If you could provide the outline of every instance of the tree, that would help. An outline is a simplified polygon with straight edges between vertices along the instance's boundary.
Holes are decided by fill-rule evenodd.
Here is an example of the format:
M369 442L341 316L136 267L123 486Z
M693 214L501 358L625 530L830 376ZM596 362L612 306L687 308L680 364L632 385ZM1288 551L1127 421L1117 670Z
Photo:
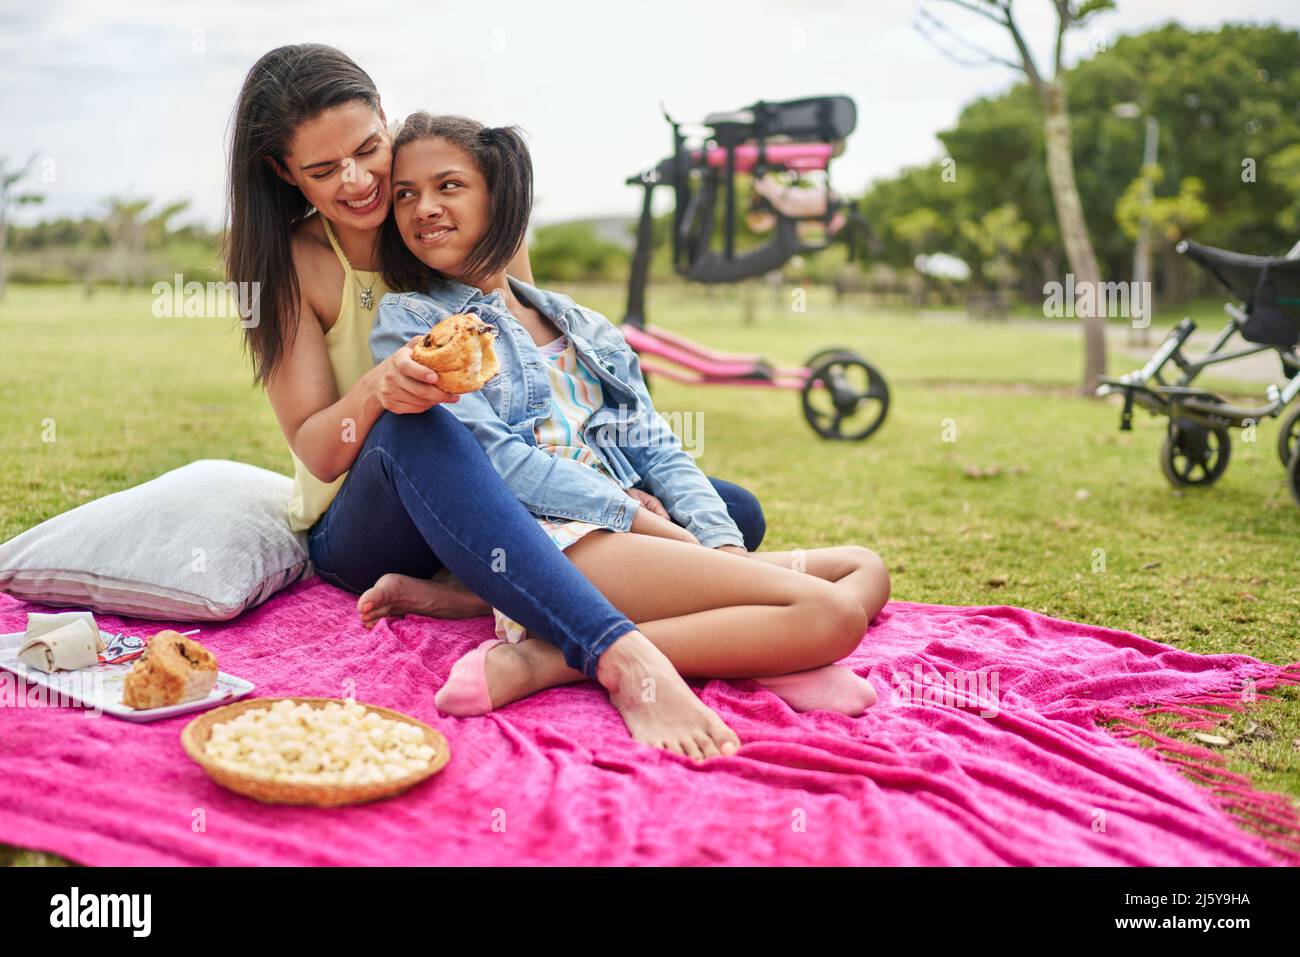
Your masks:
M7 160L0 158L0 302L4 298L6 287L6 277L4 262L8 230L9 207L43 202L44 197L40 194L16 192L16 188L29 174L38 157L34 153L20 169L9 169Z
M535 275L548 282L560 282L580 280L608 280L626 272L629 254L615 243L601 238L591 223L578 221L554 224L538 228L530 245L529 254Z
M1031 231L1030 227L1022 220L1015 204L1007 203L988 212L976 222L966 220L961 223L962 234L980 251L980 274L994 290L996 309L1005 310L1008 298L1007 289L1018 276L1013 257L1021 251Z
M172 231L171 222L175 217L189 208L190 200L178 200L165 205L144 222L144 245L151 247L155 247L163 245Z
M892 231L911 247L914 257L931 250L931 245L939 235L942 221L941 215L931 207L919 206L900 216L895 217L891 222ZM926 303L928 287L928 277L924 273L920 273L915 292L914 303L917 308L922 308Z
M1199 242L1249 253L1282 255L1300 238L1300 78L1300 32L1274 25L1231 25L1193 31L1172 22L1141 34L1120 36L1101 51L1067 69L1074 160L1079 192L1102 275L1120 281L1133 279L1133 242L1115 222L1117 206L1142 165L1144 126L1114 114L1115 103L1136 102L1144 114L1159 118L1160 156L1166 191L1192 177L1203 184L1208 216L1187 233ZM1039 295L1045 281L1059 278L1067 259L1057 226L1047 171L1041 112L1036 95L1026 79L1000 94L978 98L963 107L954 126L936 133L944 158L872 182L858 204L883 241L883 253L866 258L906 270L914 251L892 228L892 221L915 208L930 207L944 218L933 246L976 264L979 254L956 230L961 221L975 221L1004 203L1013 202L1032 231L1016 261L1021 295L1027 300ZM1163 243L1154 264L1164 304L1172 306L1200 293L1217 292L1215 280Z
M130 199L114 196L107 200L108 211L103 223L112 243L119 280L123 289L127 289L139 275L148 230L146 223L141 221L141 216L151 201L147 199Z
M1270 171L1272 178L1279 183L1290 196L1290 202L1279 210L1276 217L1277 224L1296 239L1300 241L1300 143L1296 143L1284 149L1274 157Z
M1079 4L1066 0L1050 0L1057 14L1051 73L1040 69L1013 14L1013 0L937 0L958 7L998 24L1008 32L1016 52L1014 59L985 52L934 15L922 9L918 28L942 51L961 62L972 62L943 48L938 39L940 35L983 57L982 62L1000 63L1024 74L1038 97L1042 112L1047 169L1058 227L1076 285L1091 284L1095 289L1100 282L1100 271L1089 233L1076 181L1067 94L1062 69L1064 38L1068 30L1079 26L1099 12L1114 8L1113 0L1086 0ZM1104 318L1091 309L1082 317L1085 357L1082 392L1092 396L1106 367Z
M1209 217L1209 208L1203 200L1204 185L1197 177L1186 177L1181 181L1178 194L1171 196L1156 196L1156 189L1165 177L1158 163L1143 167L1140 174L1130 185L1116 205L1116 221L1127 236L1136 239L1142 220L1146 220L1152 230L1173 242L1185 236L1190 229L1203 223Z

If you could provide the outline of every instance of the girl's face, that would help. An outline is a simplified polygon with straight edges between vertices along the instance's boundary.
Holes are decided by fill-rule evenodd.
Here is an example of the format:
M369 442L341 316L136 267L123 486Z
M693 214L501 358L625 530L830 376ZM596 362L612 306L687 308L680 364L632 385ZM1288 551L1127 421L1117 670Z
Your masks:
M398 151L392 171L393 215L400 234L407 248L425 264L452 278L460 278L460 267L469 253L486 233L490 205L487 184L470 154L462 148L443 138L427 137L406 144Z
M282 178L298 187L311 205L333 222L360 230L379 229L389 211L391 147L382 110L374 111L363 101L354 101L331 109L299 125L290 143L289 150L277 172Z

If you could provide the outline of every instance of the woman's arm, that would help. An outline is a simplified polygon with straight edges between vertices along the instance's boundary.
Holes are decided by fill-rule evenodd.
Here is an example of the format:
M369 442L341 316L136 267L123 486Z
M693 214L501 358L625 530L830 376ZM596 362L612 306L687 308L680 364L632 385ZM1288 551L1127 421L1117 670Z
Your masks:
M319 481L330 483L350 469L371 427L386 408L395 412L419 412L443 401L455 401L455 396L443 392L429 381L436 381L436 374L411 360L409 346L367 371L343 397L339 396L320 321L305 296L300 296L296 327L287 334L284 354L274 375L267 382L267 393L280 426L293 452ZM300 272L300 288L304 288Z
M323 482L332 482L350 467L364 438L381 411L370 399L372 386L365 375L345 396L339 397L320 322L310 305L300 296L296 327L285 335L285 351L275 373L267 379L267 394L283 432L293 452L316 478ZM345 441L347 423L352 423L351 434L357 436L355 444Z

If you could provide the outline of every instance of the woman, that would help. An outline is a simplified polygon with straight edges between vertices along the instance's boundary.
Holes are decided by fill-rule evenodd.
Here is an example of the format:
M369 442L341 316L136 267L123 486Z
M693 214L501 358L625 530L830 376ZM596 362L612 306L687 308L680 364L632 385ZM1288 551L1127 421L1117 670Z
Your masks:
M455 401L404 349L373 365L367 341L376 302L388 291L376 269L375 243L390 206L390 138L376 88L369 76L339 50L317 44L274 49L254 64L242 88L234 119L229 171L230 218L225 255L229 280L256 284L260 321L246 329L256 380L264 385L291 450L295 472L290 524L309 533L310 555L322 579L361 595L357 607L367 627L382 614L423 613L441 617L486 613L489 604L559 646L566 664L604 686L636 740L697 759L736 751L740 740L689 688L665 655L560 554L500 478L470 433L438 403ZM732 505L757 511L750 495L724 486ZM526 253L521 247L511 266L528 276ZM442 567L464 585L430 581ZM650 702L641 693L647 680L658 689ZM507 569L498 560L506 549Z

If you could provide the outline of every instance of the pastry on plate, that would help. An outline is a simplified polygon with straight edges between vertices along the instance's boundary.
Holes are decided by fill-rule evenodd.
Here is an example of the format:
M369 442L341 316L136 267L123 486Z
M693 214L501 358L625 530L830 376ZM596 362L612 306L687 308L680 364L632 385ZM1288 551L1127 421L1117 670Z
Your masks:
M419 341L412 346L412 358L422 365L438 373L437 387L448 393L464 394L476 391L498 373L500 367L492 345L496 334L493 327L473 314L461 313L449 317L439 322Z
M138 710L159 708L207 698L216 682L218 671L217 658L199 643L173 630L164 630L154 636L125 679L123 690L123 704Z

